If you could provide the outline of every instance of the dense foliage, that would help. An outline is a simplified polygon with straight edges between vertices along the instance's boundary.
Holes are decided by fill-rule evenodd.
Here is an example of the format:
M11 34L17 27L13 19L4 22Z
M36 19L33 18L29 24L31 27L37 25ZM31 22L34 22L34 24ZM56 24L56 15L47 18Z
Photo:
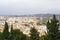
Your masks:
M45 38L45 40L58 40L59 28L58 30L59 26L59 22L56 18L54 14L53 16L53 20L52 18L51 20L47 22L47 30L48 30L47 34ZM59 38L59 40L60 40L60 39Z
M0 32L0 40L60 40L60 30L58 30L59 28L59 22L56 18L54 14L53 19L51 19L51 20L47 22L47 32L45 36L41 36L40 38L38 31L34 28L31 28L30 32L30 36L28 36L24 34L23 35L23 31L22 33L19 29L13 29L13 25L11 25L11 29L9 33L9 27L7 22L5 22L5 24L3 32Z
M31 31L30 36L31 34L30 39L31 40L39 40L39 34L35 28L31 28L30 33Z
M5 26L3 32L0 32L0 40L27 40L28 38L29 37L24 34L18 29L13 29L13 25L11 25L11 29L9 33L9 27L7 22L5 22Z

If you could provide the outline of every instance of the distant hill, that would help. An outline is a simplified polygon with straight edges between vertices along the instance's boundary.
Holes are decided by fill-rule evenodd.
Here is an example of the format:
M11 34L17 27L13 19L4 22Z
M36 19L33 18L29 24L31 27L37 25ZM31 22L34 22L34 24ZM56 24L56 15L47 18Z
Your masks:
M50 17L54 15L59 16L60 16L60 14L36 14L32 16L43 17Z
M0 16L5 16L16 17L29 17L33 16L40 17L50 17L54 15L59 16L60 18L60 14L34 14L32 15L2 15Z

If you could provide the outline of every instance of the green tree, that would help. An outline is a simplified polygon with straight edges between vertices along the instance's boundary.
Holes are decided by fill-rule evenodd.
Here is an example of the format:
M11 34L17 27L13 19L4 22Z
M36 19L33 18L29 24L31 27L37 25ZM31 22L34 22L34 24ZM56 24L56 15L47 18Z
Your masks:
M11 25L11 34L13 31L13 25Z
M11 25L10 35L9 36L9 40L13 40L13 25Z
M57 40L60 40L60 29L57 35L59 36L57 36Z
M35 28L31 28L30 33L31 31L30 36L30 40L39 40L39 34Z
M12 30L12 32L10 36L10 39L8 40L27 40L26 36L27 37L25 34L23 34L19 29L16 29ZM12 29L12 28L11 27L11 29Z
M0 38L1 40L2 33L1 31L0 34Z
M40 40L44 40L45 36L44 35L40 37Z
M46 40L57 40L57 35L59 26L59 22L56 18L54 14L53 17L53 19L49 20L52 22L49 22L48 20L47 25L48 34L46 38L49 38Z
M2 36L2 40L8 40L9 34L9 27L7 22L5 22L4 30L3 31Z
M14 29L12 33L12 34L13 39L11 40L20 40L20 30L16 29Z

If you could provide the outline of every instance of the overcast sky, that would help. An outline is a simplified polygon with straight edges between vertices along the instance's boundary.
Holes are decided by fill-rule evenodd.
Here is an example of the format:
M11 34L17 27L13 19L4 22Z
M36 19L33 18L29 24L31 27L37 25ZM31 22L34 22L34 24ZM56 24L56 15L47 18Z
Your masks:
M43 14L48 13L58 13L59 15L60 11L60 0L0 0L0 15L21 15L30 14L34 14L45 13Z

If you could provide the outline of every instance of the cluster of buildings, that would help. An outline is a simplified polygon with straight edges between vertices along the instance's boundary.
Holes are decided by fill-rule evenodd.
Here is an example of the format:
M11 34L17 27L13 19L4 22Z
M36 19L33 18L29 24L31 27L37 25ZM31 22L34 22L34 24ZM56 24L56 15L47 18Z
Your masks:
M40 37L41 35L45 35L45 34L47 31L46 25L44 23L43 25L41 24L40 23L42 19L42 17L40 21L40 18L36 17L16 17L12 16L14 17L10 16L12 17L6 16L0 16L0 31L2 32L4 28L5 20L7 22L9 26L9 31L11 29L11 25L13 25L13 29L20 29L20 32L21 30L24 34L29 35L30 31L30 30L33 26L37 31L38 29L38 32L40 33Z

